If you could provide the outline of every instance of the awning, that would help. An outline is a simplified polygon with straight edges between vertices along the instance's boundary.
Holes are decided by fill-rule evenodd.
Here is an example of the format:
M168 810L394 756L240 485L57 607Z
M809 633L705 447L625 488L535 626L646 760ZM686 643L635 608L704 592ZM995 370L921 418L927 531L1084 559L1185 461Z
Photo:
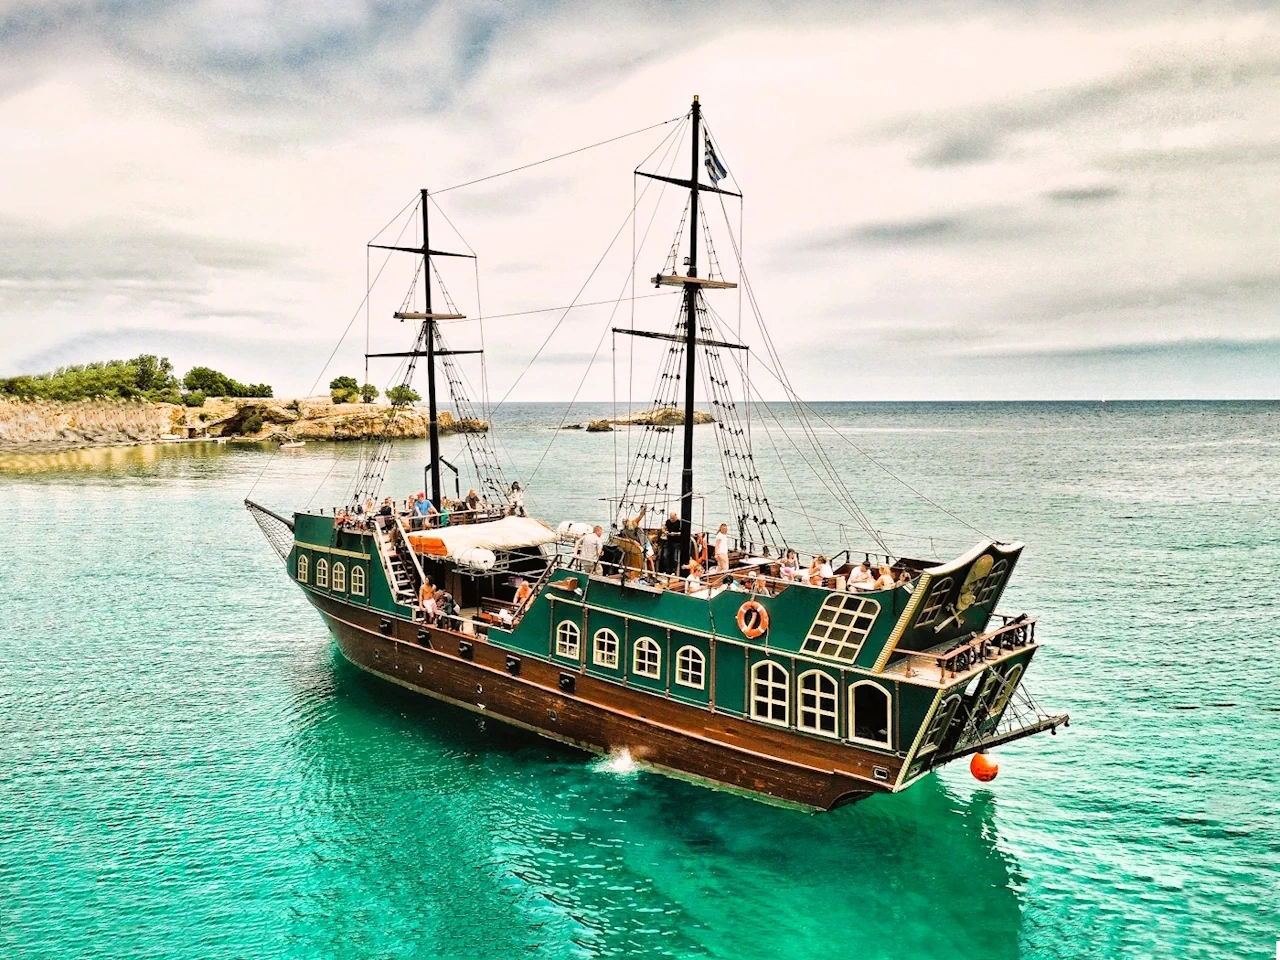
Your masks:
M550 527L536 519L529 517L508 516L494 521L460 525L409 533L408 538L415 552L436 557L457 557L467 551L478 549L494 551L534 547L556 541L557 535Z

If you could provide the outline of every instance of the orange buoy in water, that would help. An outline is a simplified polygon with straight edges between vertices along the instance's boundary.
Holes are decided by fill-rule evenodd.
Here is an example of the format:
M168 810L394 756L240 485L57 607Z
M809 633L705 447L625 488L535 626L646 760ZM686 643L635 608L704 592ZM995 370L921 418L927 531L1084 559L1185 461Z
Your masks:
M999 768L998 764L982 753L977 753L971 758L970 771L974 778L985 783L994 780L998 774Z

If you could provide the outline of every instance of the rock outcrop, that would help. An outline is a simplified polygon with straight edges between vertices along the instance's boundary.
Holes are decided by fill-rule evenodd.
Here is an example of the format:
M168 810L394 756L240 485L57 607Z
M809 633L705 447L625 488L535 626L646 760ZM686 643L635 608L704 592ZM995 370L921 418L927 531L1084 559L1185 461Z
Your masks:
M0 443L61 443L83 445L153 442L173 438L231 438L249 441L294 439L344 441L387 435L396 439L428 437L430 420L426 411L412 407L399 409L392 418L389 404L334 404L328 396L297 400L208 398L200 408L139 401L93 400L73 402L0 400ZM486 420L456 419L447 410L438 414L441 434L485 432L488 428Z

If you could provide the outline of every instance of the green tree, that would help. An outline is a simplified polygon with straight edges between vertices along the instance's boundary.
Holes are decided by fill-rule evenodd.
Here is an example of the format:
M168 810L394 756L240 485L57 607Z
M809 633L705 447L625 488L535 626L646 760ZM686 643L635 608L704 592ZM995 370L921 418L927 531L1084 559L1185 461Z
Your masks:
M197 366L190 369L183 379L183 386L189 391L199 391L208 396L231 396L230 383L225 375L211 368L203 366Z
M330 383L331 396L334 403L346 403L353 402L359 397L360 387L355 378L348 376L340 376L333 379Z
M363 402L367 404L372 403L377 399L380 391L375 385L367 383L360 386L360 395Z
M398 385L389 389L386 394L388 400L395 406L404 406L413 404L421 399L420 395L410 387L406 385Z

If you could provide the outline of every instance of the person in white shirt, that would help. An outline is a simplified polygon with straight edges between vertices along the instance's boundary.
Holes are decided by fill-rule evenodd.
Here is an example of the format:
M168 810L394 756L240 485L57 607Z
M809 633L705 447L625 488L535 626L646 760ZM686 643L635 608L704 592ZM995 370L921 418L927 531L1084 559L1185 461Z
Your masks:
M875 577L871 572L868 562L864 561L858 568L854 570L850 576L848 585L851 590L864 589L870 589L873 585L875 581Z
M876 589L888 589L894 587L896 582L890 567L883 565L880 569L880 575L874 585Z
M591 532L583 535L579 540L575 550L575 558L578 562L578 568L589 574L594 575L600 572L599 559L603 550L603 529L602 525L596 525Z
M691 560L687 565L689 572L685 582L685 592L691 594L699 591L702 587L702 583L701 576L703 572L702 566L695 560Z
M714 542L714 553L718 572L729 572L729 543L728 528L726 523L721 523Z

